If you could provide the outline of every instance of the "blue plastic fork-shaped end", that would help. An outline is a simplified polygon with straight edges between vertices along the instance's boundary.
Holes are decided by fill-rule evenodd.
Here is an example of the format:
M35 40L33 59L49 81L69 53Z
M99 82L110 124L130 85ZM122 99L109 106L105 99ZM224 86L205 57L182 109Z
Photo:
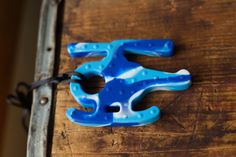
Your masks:
M168 57L173 55L173 51L174 45L173 41L169 40L116 40L111 43L72 43L67 46L68 51L72 58L73 57L81 57L102 56L106 56L108 51L109 52L114 51L112 50L122 47L125 51L129 51L138 54L152 56L157 56Z

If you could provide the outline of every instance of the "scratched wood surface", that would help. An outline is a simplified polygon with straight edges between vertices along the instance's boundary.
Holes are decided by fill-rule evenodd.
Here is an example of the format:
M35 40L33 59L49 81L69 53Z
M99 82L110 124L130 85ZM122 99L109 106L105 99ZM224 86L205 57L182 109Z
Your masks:
M130 156L134 157L145 156L175 156L184 157L192 156L196 157L203 156L236 156L236 1L232 0L121 0L67 0L64 5L61 36L59 67L59 73L73 70L78 66L88 61L97 60L101 58L87 58L71 59L66 50L66 44L73 42L98 41L96 42L111 41L117 39L157 39L168 38L174 40L176 47L174 56L170 58L160 58L140 56L132 56L128 59L141 63L145 67L172 72L185 68L190 71L193 77L193 84L189 90L179 92L165 91L155 92L146 96L138 105L148 107L156 104L162 111L161 119L155 123L144 127L115 127L95 128L78 126L69 121L64 114L68 107L80 107L71 96L68 85L59 85L55 94L55 115L51 154L54 157L63 157L96 156L103 157L114 156L121 157ZM95 88L94 84L89 88Z

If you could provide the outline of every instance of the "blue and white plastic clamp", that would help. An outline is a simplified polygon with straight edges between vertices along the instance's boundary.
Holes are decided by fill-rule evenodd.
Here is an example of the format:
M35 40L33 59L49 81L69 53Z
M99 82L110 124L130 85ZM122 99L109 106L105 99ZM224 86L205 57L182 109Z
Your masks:
M141 55L164 57L168 57L173 55L173 42L170 40L116 40L110 43L73 43L68 45L68 51L71 57L82 57L103 56L104 58L100 61L95 61L86 63L78 67L75 71L82 74L88 78L95 75L98 75L104 78L105 82L105 86L99 93L93 94L89 94L84 91L79 83L70 83L70 90L76 101L82 106L88 108L92 108L92 112L87 112L73 108L69 108L66 113L68 118L73 122L85 126L91 126L95 127L106 126L140 126L152 123L160 118L160 109L156 105L141 111L134 111L132 108L144 95L150 92L158 90L171 90L178 91L187 89L191 84L191 75L187 70L183 69L175 73L169 73L145 68L137 63L129 61L124 57L125 53L129 53ZM111 106L115 106L119 108L119 112L108 112L106 108ZM72 76L72 79L81 79L76 76Z

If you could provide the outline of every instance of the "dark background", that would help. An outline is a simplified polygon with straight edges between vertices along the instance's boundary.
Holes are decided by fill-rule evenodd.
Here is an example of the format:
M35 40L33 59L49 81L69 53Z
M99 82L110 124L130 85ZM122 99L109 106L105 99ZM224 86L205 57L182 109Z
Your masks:
M41 0L20 0L14 1L0 0L0 68L0 136L0 157L21 157L25 156L26 150L27 135L24 131L22 127L21 122L22 110L14 106L10 106L5 103L5 99L6 95L13 91L14 87L18 81L23 81L30 82L33 80L35 59L37 38L39 15Z

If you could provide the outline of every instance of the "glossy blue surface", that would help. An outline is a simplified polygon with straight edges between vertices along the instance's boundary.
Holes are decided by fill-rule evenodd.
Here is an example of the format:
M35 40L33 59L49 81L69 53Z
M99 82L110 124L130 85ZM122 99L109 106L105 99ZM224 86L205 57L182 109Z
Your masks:
M105 86L99 93L93 94L89 94L85 92L78 83L70 83L70 89L72 94L77 102L83 107L92 108L93 112L87 112L73 108L68 109L66 114L71 121L84 126L92 126L96 127L103 126L140 126L152 123L160 118L160 109L156 105L141 111L135 111L131 108L146 94L156 90L185 90L191 85L191 76L187 70L183 69L175 73L169 73L145 68L138 64L127 60L124 55L126 53L131 53L141 55L168 57L173 54L173 42L170 40L116 40L110 43L73 43L68 45L68 51L71 57L105 56L101 61L95 61L86 63L77 68L75 71L80 73L87 77L90 77L94 75L99 75L105 79ZM108 112L107 109L112 106L119 107L119 112ZM72 79L81 79L76 76L72 76Z

